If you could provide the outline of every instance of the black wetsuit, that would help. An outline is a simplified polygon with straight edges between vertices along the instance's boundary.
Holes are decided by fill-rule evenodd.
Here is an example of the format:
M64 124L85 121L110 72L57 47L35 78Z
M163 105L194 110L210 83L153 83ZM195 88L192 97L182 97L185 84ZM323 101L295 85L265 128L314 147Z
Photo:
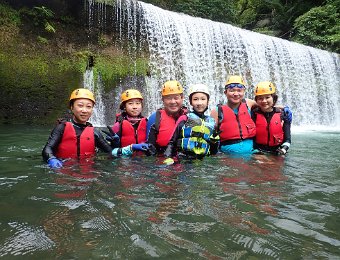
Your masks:
M43 149L42 154L44 161L48 162L48 159L52 158L56 158L55 153L62 139L62 137L64 133L65 127L65 123L61 122L53 129L44 148ZM99 130L98 130L94 128L95 144L95 146L104 152L112 154L111 153L112 149L108 143L105 140ZM91 124L90 123L82 124L77 123L72 120L71 119L71 123L72 123L76 133L77 137L79 137L83 131L87 126L91 126Z

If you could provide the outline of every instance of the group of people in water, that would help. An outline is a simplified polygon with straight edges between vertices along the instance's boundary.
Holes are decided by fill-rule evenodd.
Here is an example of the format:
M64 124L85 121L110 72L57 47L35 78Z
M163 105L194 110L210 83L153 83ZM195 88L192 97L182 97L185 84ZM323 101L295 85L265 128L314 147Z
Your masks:
M234 75L229 77L225 85L224 93L227 98L227 103L213 108L209 116L206 112L209 104L210 94L209 86L202 84L197 84L190 86L189 93L190 110L183 106L184 97L182 84L175 80L171 80L164 83L161 90L163 106L146 118L142 116L143 102L143 97L137 89L128 89L121 94L120 113L116 115L116 121L112 127L108 126L108 131L101 131L93 127L88 121L92 114L95 103L95 98L93 93L87 89L81 88L75 90L71 93L69 106L72 113L72 119L62 121L53 129L42 152L43 158L51 168L62 168L64 159L71 158L78 158L96 155L96 148L114 157L129 156L135 153L144 153L148 155L164 156L164 163L171 164L179 157L183 156L194 159L216 154L218 151L230 154L238 154L267 153L282 155L286 154L291 144L291 137L290 130L292 119L292 113L288 107L276 106L277 99L276 88L272 82L266 81L258 83L255 88L255 100L245 99L246 84L241 76Z

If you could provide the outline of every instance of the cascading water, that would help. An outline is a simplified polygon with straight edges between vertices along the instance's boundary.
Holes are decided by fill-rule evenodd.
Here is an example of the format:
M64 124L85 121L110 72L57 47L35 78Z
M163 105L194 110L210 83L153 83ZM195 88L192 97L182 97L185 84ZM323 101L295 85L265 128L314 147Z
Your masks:
M93 113L89 121L95 126L104 126L106 125L104 116L105 114L105 106L102 100L102 93L103 85L102 83L100 74L99 73L98 78L96 83L95 85L94 74L92 68L87 68L85 72L84 73L84 87L88 89L94 93L95 97L96 103L93 110Z
M276 84L279 97L279 103L289 105L294 113L294 124L304 126L319 125L340 127L340 58L338 54L325 51L280 39L241 29L230 25L163 10L150 4L136 1L130 1L117 0L115 17L119 36L127 39L137 48L142 48L138 40L146 42L149 54L149 62L150 76L146 78L146 88L143 92L146 99L147 110L150 112L161 106L159 89L163 82L170 79L178 79L185 87L186 95L190 84L199 83L206 83L212 91L211 106L225 102L223 91L225 80L230 74L241 74L245 79L249 86L254 85L261 81L271 80ZM250 87L247 94L251 98L254 88Z

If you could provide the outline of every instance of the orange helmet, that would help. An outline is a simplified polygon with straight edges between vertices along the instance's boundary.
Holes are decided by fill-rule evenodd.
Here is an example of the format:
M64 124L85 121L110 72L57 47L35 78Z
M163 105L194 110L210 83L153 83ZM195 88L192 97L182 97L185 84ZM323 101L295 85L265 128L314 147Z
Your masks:
M88 99L94 102L92 103L96 103L95 102L94 94L89 90L84 88L80 88L76 89L71 93L69 101L70 101L70 105L72 100L83 98Z
M162 88L162 96L165 96L173 94L182 94L183 92L183 88L179 82L175 80L170 80L165 82Z
M225 84L226 87L231 84L240 84L244 86L245 88L245 83L242 77L237 75L233 75L229 77Z
M255 93L255 96L263 95L274 94L276 92L276 88L274 84L273 83L268 81L263 81L265 82L261 82L256 85L254 95Z
M143 97L139 91L135 89L127 89L129 90L125 90L121 95L121 99L120 108L122 111L124 108L124 103L129 100L134 99L139 99L143 100Z

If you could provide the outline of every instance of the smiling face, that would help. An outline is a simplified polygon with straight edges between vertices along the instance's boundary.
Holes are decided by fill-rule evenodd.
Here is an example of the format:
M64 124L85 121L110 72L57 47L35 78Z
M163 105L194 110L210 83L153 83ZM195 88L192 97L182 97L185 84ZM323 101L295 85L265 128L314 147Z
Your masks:
M234 87L232 88L227 88L224 93L225 93L226 97L227 97L228 103L231 107L236 107L241 104L242 101L244 97L245 93L245 88Z
M82 99L75 99L72 105L71 106L71 110L73 114L73 118L76 123L84 124L88 121L92 114L94 105L93 101L92 101L88 99L80 98Z
M262 95L256 96L256 102L257 104L263 112L269 112L273 111L274 102L273 97L271 94L265 94L267 95Z
M142 100L137 98L133 98L135 99L131 99L127 101L126 100L125 106L125 110L127 114L131 117L137 117L141 114L142 110Z
M183 95L181 94L170 94L172 95L167 95L162 97L163 103L164 108L166 112L170 115L174 115L179 112L183 104Z
M196 112L202 113L205 112L206 109L208 105L208 98L206 94L201 92L196 92L198 93L194 93L191 98L191 104L193 108Z

